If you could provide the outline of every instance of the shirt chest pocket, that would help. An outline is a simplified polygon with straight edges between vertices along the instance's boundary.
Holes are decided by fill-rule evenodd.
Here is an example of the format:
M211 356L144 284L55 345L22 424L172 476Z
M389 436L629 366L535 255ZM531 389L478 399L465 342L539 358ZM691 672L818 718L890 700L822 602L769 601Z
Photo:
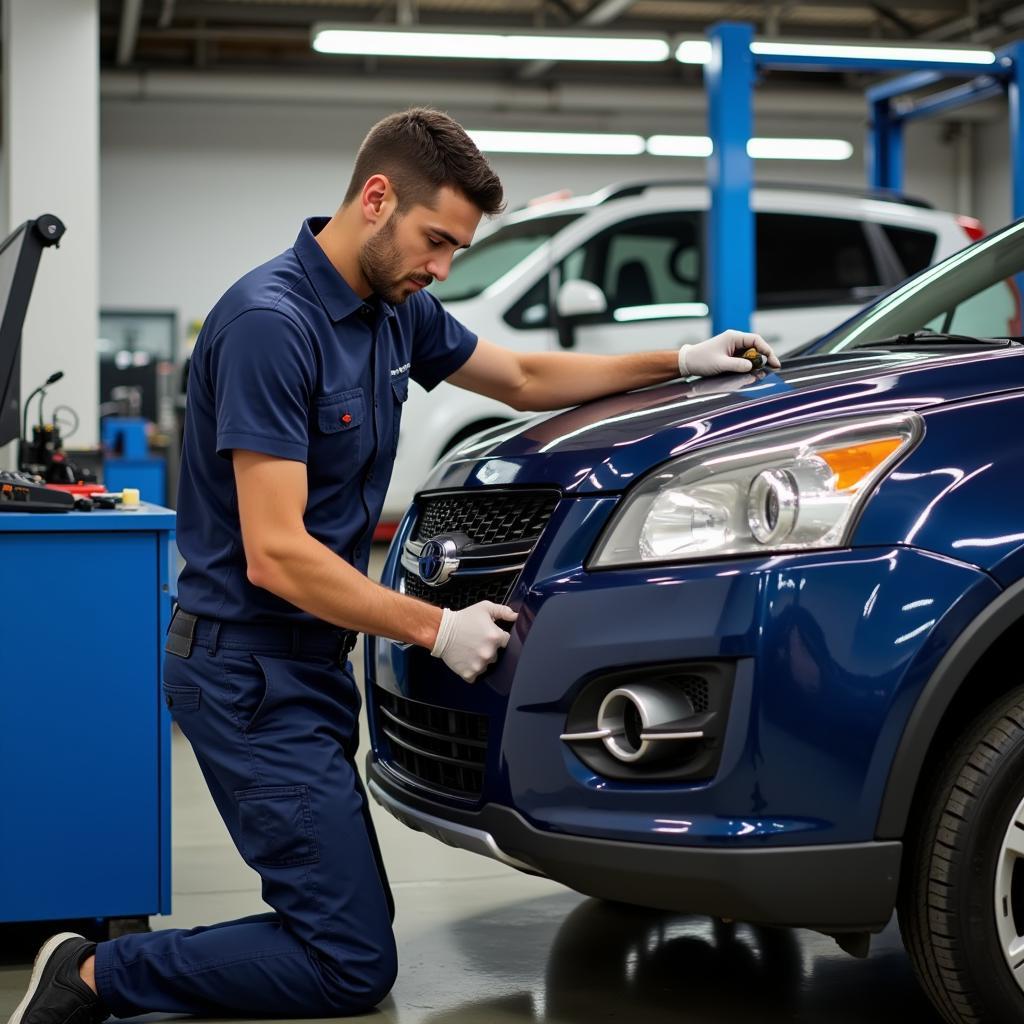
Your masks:
M316 404L316 424L319 443L317 472L334 479L347 479L355 475L367 457L366 403L363 388L354 388L319 397Z
M400 425L403 405L408 398L409 376L403 376L392 379L392 388L394 403L393 409L392 454L393 458L397 451Z

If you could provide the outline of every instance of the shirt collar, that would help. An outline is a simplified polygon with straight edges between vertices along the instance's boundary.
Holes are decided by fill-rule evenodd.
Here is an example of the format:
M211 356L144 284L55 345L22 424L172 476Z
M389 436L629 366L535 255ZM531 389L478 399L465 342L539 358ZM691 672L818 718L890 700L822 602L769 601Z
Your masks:
M363 302L332 264L314 236L328 223L329 217L321 216L308 218L304 221L294 244L296 254L319 299L334 323L356 313L363 306ZM395 314L394 308L381 299L379 303L381 320Z

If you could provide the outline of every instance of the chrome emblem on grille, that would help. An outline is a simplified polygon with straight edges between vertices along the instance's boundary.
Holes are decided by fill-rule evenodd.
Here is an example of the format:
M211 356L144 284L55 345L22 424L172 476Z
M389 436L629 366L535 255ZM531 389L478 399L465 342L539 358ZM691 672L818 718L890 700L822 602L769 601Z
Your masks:
M459 566L458 545L452 537L442 536L427 541L421 549L418 560L418 573L423 582L432 587L439 587L446 583Z

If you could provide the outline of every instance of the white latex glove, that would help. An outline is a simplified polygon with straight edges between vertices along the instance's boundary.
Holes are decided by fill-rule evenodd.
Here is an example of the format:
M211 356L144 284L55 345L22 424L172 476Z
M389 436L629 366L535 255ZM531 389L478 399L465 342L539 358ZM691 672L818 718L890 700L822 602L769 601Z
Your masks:
M772 349L762 337L755 333L727 330L697 345L683 345L679 351L678 358L680 373L683 378L695 375L705 377L727 372L751 373L751 362L738 356L743 352L753 347L766 357L768 366L778 369L781 364Z
M444 608L441 624L431 654L440 659L467 682L472 683L490 665L496 660L498 653L508 644L509 634L495 623L499 620L513 623L518 615L508 607L488 601L482 601L460 611Z

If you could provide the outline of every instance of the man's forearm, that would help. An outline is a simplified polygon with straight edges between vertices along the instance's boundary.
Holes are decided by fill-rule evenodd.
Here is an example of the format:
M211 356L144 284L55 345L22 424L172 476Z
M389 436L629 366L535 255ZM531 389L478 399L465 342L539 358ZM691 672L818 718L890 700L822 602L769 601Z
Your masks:
M549 352L524 354L519 358L524 374L524 380L517 396L516 407L525 411L542 411L564 408L607 395L661 383L679 376L678 351L672 350L620 355L603 355Z
M317 618L337 626L432 648L443 615L440 608L397 593L373 582L307 533L285 540L275 552L265 554L257 564L249 563L249 579L255 585L267 590Z

